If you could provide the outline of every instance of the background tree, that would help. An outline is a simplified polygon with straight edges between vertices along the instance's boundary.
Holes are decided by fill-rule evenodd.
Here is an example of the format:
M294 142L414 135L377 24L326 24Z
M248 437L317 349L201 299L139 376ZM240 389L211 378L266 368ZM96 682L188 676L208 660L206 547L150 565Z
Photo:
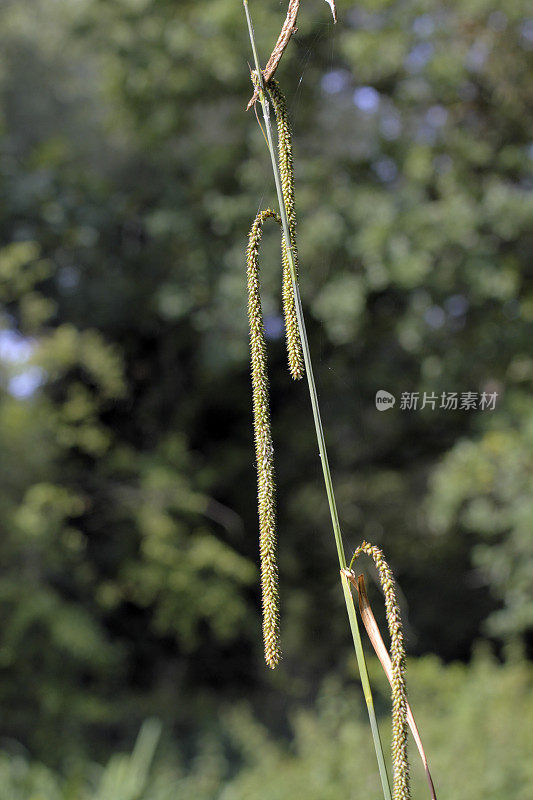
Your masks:
M4 732L52 763L82 750L101 755L155 713L183 737L211 720L220 702L245 695L265 723L284 732L287 698L309 701L331 668L344 673L348 647L336 569L305 387L293 387L285 373L278 292L278 232L265 240L265 301L278 481L284 665L274 677L263 672L256 581L257 542L243 251L246 233L258 206L274 202L268 160L254 117L243 112L250 92L247 40L241 5L233 0L84 0L78 3L19 0L0 7L1 170L4 196L0 205L0 479L0 699L8 721ZM347 549L368 538L389 553L404 599L410 653L468 660L475 640L528 643L531 627L531 425L531 191L531 28L522 3L366 0L356 5L338 1L340 24L332 27L322 1L302 7L298 30L278 69L294 125L302 289ZM402 392L435 393L498 392L496 411L401 410ZM282 21L278 2L253 8L261 52L267 56ZM379 413L373 397L382 387L399 398L393 410Z

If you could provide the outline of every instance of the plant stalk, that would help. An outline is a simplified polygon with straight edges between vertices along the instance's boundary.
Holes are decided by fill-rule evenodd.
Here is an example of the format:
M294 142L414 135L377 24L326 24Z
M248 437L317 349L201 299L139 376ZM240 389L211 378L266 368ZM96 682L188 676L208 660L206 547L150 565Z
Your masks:
M301 300L291 244L287 212L285 205L270 120L270 108L264 89L263 78L258 56L253 28L247 0L243 0L252 50L259 83L259 96L263 113L268 148L270 153L290 271L294 295L297 318L319 451L335 541L341 573L341 581L364 694L371 727L383 792L384 800L391 800L391 792L374 708L372 695L361 638L351 591L342 570L346 568L346 561L324 434Z

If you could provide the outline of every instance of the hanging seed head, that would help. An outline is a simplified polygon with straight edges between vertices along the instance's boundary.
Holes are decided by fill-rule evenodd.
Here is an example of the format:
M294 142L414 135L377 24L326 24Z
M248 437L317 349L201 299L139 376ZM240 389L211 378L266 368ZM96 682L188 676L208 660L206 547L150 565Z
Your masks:
M282 190L289 228L290 244L296 280L298 276L298 254L296 244L296 224L293 159L292 152L292 135L288 118L285 99L279 88L278 83L272 79L267 86L268 92L275 110L278 138L278 159ZM284 236L282 236L283 290L284 313L289 367L290 375L296 380L303 376L304 368L302 351L295 305L294 290L286 244Z
M276 559L275 485L268 391L268 379L266 365L266 347L259 287L259 276L258 257L263 223L269 216L281 222L275 211L267 209L256 216L250 232L247 251L248 306L250 333L251 371L253 399L254 432L257 474L261 577L263 613L263 632L266 663L273 669L280 660L279 627L278 575Z
M269 404L266 347L260 293L258 257L264 221L271 217L282 227L281 217L270 209L258 212L250 231L247 250L248 308L249 319L255 450L256 454L263 621L263 633L266 663L273 669L281 659L279 629L279 596L276 545L275 483ZM275 82L270 82L268 88L275 111L278 131L278 157L284 203L289 225L290 247L294 272L291 272L291 260L285 238L282 232L283 302L289 368L292 378L302 378L304 368L295 301L295 291L297 275L297 253L295 239L295 210L291 136L284 99ZM257 72L252 72L252 81L256 89L259 84Z
M385 598L386 613L391 643L390 653L392 665L392 750L393 772L393 800L410 800L410 779L407 749L408 732L407 711L407 697L405 675L405 655L403 631L399 605L397 599L392 571L385 560L383 552L376 546L363 542L355 551L352 562L363 552L373 559L377 570Z

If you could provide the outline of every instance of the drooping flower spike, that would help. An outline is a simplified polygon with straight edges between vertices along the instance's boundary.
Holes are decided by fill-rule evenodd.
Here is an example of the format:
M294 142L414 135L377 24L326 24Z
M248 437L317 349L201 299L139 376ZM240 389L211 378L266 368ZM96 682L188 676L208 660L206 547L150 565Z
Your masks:
M250 330L251 374L252 378L254 431L257 472L261 575L263 615L263 633L266 663L273 669L281 658L279 630L279 598L276 542L275 484L269 401L265 338L260 293L259 270L259 252L263 223L271 217L281 226L281 218L271 208L258 212L250 231L247 249L248 311ZM289 224L290 244L295 268L297 267L296 228L291 132L287 117L285 101L275 81L271 81L267 88L276 115L278 134L278 156L283 194ZM287 246L282 233L283 302L289 369L292 379L300 379L304 371L303 360Z
M403 629L399 605L397 599L393 575L381 549L364 541L355 551L350 564L350 568L345 571L346 577L357 585L352 579L353 573L351 567L359 556L364 553L372 558L376 567L384 595L387 621L391 643L390 652L390 662L392 698L392 751L393 773L393 800L410 800L410 774L407 750L408 728L408 709L405 670L406 659L404 645ZM365 617L362 613L362 617L366 627Z

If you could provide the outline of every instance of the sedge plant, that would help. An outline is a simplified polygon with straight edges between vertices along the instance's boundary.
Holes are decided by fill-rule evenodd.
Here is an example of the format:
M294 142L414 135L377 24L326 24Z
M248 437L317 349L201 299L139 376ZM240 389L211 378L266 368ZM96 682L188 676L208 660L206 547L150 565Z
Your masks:
M248 107L261 103L264 125L264 136L270 154L279 210L266 209L258 213L250 231L247 250L248 308L249 317L255 448L257 468L264 648L267 665L274 669L280 660L278 572L276 558L275 490L273 449L270 425L266 347L261 306L258 257L263 225L270 217L282 228L283 302L289 370L295 380L306 374L317 440L340 570L341 582L375 749L384 800L410 800L409 767L407 759L407 726L408 708L405 686L405 656L400 615L391 572L379 549L364 543L356 550L351 564L347 566L309 347L298 283L298 262L291 130L284 98L277 83L272 76L294 29L300 0L290 0L287 18L265 70L261 70L248 1L243 1L255 66L251 74L254 91ZM392 688L393 716L392 758L393 766L393 792L390 787L353 597L350 584L357 585L351 565L363 551L374 559L384 592L391 643L390 667L388 673ZM271 106L275 115L278 145L276 154L271 119ZM330 5L336 20L334 0L326 0Z

